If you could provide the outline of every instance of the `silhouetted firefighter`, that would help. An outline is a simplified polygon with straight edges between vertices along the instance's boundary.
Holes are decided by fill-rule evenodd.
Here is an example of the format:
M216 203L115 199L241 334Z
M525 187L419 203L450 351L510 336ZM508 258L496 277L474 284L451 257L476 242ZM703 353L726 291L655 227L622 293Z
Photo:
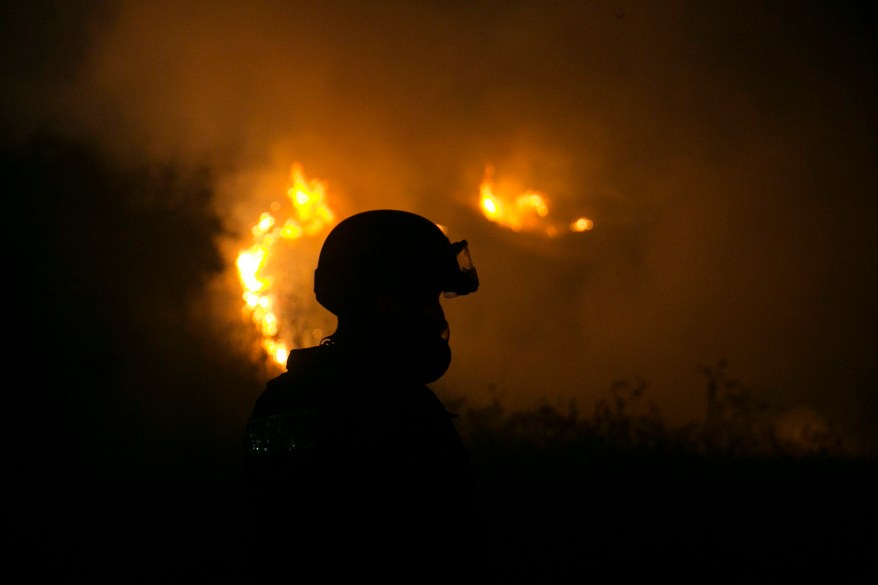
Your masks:
M447 410L427 384L440 378L450 365L449 327L439 298L475 293L479 284L465 241L452 243L434 223L419 215L397 210L373 210L351 216L338 224L325 239L313 280L317 301L337 317L337 330L316 346L290 352L286 372L270 381L256 403L246 431L248 482L253 514L253 576L272 578L296 575L367 578L418 583L463 574L471 540L472 488L467 452Z

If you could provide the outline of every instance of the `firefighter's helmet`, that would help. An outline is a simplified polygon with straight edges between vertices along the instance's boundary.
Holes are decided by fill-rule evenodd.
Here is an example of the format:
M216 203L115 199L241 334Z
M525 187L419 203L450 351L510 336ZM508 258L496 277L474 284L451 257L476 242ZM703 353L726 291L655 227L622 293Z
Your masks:
M381 209L358 213L343 220L331 230L321 248L314 279L314 290L319 303L336 315L359 305L359 299L385 294L408 295L443 292L447 297L469 294L478 290L478 278L470 257L466 240L452 243L435 223L417 214L401 210Z

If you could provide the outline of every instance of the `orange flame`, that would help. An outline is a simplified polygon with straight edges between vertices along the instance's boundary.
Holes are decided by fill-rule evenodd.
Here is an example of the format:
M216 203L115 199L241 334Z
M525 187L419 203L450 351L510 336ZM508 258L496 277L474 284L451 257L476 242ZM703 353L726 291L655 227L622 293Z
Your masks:
M289 185L286 194L291 205L288 217L284 218L277 216L283 207L278 203L272 203L271 212L263 212L256 223L251 229L252 243L248 248L239 252L236 263L239 279L243 290L244 310L260 332L262 349L273 361L284 365L292 345L291 335L283 336L281 329L280 307L275 278L269 268L269 259L273 257L279 242L319 236L332 227L335 217L326 200L326 183L316 179L309 181L305 180L300 163L294 163L291 168ZM316 328L311 337L321 337L323 332Z
M479 207L486 219L513 231L541 232L550 237L556 237L561 231L582 232L591 230L594 225L592 220L584 216L571 221L564 231L549 219L549 199L543 192L528 190L521 194L510 196L502 195L496 192L493 180L493 167L487 166L480 187Z

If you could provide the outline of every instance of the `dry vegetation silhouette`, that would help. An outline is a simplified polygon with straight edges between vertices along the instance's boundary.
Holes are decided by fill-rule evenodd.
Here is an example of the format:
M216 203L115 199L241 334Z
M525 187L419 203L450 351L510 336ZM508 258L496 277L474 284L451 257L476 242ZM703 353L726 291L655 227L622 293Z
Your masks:
M648 383L641 379L617 382L587 415L572 402L563 407L546 403L531 410L507 411L499 399L486 406L474 407L461 400L453 405L459 414L459 427L470 444L491 528L492 553L497 557L493 570L506 583L564 582L576 576L601 575L619 582L652 580L664 575L678 582L791 582L820 574L839 582L863 583L875 575L876 515L876 461L874 451L857 446L827 426L801 424L793 436L778 427L775 408L730 375L727 361L703 368L707 408L703 422L673 428L664 422L657 406L648 400Z

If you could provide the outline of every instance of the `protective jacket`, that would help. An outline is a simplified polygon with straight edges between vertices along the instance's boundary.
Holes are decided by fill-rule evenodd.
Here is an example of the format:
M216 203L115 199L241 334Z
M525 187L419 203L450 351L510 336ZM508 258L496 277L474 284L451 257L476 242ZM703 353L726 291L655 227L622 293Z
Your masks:
M330 555L345 561L321 568L335 573L356 567L356 577L370 570L387 579L405 565L419 568L421 575L398 575L400 580L439 577L445 564L468 553L469 521L473 516L472 479L466 450L447 410L429 387L400 380L391 368L377 365L373 355L333 344L291 351L286 372L271 380L257 401L246 429L246 464L257 554L268 568L282 558L285 567L292 556L305 565Z

